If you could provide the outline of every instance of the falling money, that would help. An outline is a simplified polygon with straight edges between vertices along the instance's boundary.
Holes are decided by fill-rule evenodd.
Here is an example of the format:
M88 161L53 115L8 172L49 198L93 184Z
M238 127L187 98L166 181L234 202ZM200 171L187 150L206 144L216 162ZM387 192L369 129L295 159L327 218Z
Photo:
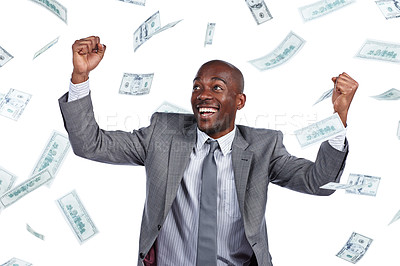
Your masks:
M360 260L365 254L370 246L373 240L370 238L364 236L357 233L353 232L351 236L347 242L342 249L338 252L336 256L345 260L353 263L354 264Z
M305 42L304 40L292 32L290 32L286 37L274 51L260 58L249 61L250 63L261 71L273 68L282 64L287 61L302 48Z

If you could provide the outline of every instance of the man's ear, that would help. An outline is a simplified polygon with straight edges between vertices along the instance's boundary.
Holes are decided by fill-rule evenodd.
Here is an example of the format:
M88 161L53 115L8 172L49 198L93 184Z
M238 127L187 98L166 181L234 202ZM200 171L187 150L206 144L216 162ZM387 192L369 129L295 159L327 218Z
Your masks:
M246 99L246 95L242 93L236 95L237 101L237 110L238 110L242 109L245 105Z

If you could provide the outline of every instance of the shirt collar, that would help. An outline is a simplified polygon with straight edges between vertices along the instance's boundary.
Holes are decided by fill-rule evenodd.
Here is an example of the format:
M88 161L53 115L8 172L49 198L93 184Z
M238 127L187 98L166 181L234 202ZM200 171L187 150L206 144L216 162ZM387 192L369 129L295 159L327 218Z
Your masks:
M231 149L236 130L236 125L233 130L227 134L217 139L216 139L220 147L221 151L224 156L226 156ZM203 132L198 128L197 129L197 140L196 147L197 149L201 149L207 140L208 139L214 139L210 137L205 133Z

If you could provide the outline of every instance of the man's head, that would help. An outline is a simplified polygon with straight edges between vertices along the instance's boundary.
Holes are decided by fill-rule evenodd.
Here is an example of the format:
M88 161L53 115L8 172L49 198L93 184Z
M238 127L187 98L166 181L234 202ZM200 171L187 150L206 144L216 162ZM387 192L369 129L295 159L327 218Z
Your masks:
M220 137L228 133L233 129L237 110L239 110L245 106L246 97L243 93L244 85L244 81L243 76L240 70L231 64L220 60L213 60L202 65L198 71L193 82L193 88L191 100L193 110L199 129L215 139Z

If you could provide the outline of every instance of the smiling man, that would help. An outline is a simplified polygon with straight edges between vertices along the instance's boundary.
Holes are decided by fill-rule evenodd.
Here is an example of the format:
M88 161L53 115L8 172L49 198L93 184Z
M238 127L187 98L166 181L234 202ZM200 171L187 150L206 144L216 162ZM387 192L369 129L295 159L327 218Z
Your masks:
M213 60L202 65L194 78L191 102L194 115L163 113L154 113L149 126L130 132L101 130L95 121L88 83L89 72L97 66L104 56L105 48L98 37L93 36L76 41L73 45L73 70L69 92L58 99L66 128L75 154L88 159L115 164L143 165L146 169L146 198L142 220L139 244L138 265L259 265L272 266L268 245L265 214L269 182L300 192L316 195L331 195L333 191L318 188L329 182L339 182L344 168L348 147L344 134L322 143L315 162L293 156L287 152L282 142L283 136L281 132L267 129L257 129L235 124L236 112L244 107L247 98L243 95L244 81L242 73L232 64L219 60ZM344 72L331 80L336 84L332 98L333 108L339 115L345 126L349 107L359 84Z

